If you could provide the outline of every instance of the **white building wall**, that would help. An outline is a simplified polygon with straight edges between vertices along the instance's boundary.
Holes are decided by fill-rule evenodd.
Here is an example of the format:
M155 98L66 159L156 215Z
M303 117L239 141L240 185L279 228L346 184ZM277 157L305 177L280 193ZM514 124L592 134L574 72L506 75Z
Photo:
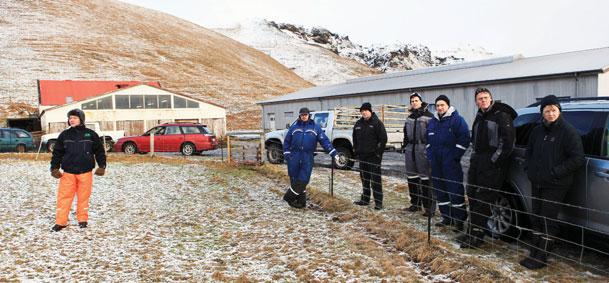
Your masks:
M87 121L113 121L116 128L116 121L144 121L144 125L148 125L147 121L171 120L174 121L178 119L195 119L200 122L204 119L224 119L222 133L226 131L226 110L221 107L203 102L197 101L199 104L199 108L158 109L124 109L102 110L84 110ZM72 103L46 110L40 118L43 131L49 132L49 123L67 122L67 113L74 108L82 109L82 104L108 96L123 95L169 95L182 97L187 99L194 100L189 98L160 89L145 85L141 85L117 91L104 95L97 96L89 99ZM172 100L171 98L173 108L173 97ZM148 130L146 126L144 130Z
M602 73L598 75L598 96L605 96L605 97L609 96L609 70L608 72Z

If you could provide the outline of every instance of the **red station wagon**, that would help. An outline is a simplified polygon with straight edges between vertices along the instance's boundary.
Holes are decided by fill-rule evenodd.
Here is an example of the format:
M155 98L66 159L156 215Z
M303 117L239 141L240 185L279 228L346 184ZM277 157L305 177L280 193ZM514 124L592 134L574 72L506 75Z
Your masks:
M154 152L180 152L187 156L204 151L216 149L218 144L215 137L205 125L190 123L165 123L150 129L141 136L132 136L120 138L114 145L114 152L122 151L127 154L133 154L137 152L144 153L149 152L151 148L150 144L151 140L150 134L154 133Z

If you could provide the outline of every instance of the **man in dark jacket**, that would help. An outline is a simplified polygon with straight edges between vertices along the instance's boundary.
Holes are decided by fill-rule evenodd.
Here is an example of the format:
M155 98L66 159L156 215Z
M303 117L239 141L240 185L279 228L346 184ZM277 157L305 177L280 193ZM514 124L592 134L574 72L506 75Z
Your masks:
M470 166L468 172L468 181L467 194L470 207L470 224L465 234L457 237L457 241L461 243L461 248L473 248L482 245L485 234L486 224L491 213L491 208L490 204L494 202L498 195L498 191L501 189L507 176L507 171L509 167L509 158L512 152L515 140L515 131L513 125L513 121L517 115L514 109L508 105L498 102L494 102L490 90L478 87L475 91L475 99L478 111L472 127L472 142L473 150L470 160Z
M84 112L79 109L74 109L68 112L68 123L70 127L62 132L59 136L55 145L52 155L50 170L53 177L60 179L57 197L56 224L52 227L52 231L59 231L68 226L67 225L69 213L75 194L77 199L76 215L80 228L86 228L88 219L89 200L92 188L92 171L95 167L96 161L98 166L95 175L102 176L105 174L106 162L106 157L103 145L100 138L95 131L89 129L84 126L85 116ZM63 168L63 173L59 170Z
M306 205L306 187L309 183L314 161L314 152L319 142L325 150L334 158L338 154L325 134L321 129L310 117L310 111L307 107L299 109L299 118L290 127L285 137L283 146L284 150L284 158L287 162L288 170L288 174L290 178L291 186L286 192L283 198L290 206L297 208L304 208Z
M360 112L362 116L356 123L353 130L353 142L354 150L359 162L360 172L363 188L363 192L359 201L353 202L358 205L367 206L370 201L371 187L372 187L375 204L375 209L379 210L383 208L383 196L381 178L381 162L387 140L387 134L384 125L372 110L372 105L366 101L360 108Z
M432 200L430 185L431 168L428 160L426 156L427 134L427 127L429 122L433 116L427 108L428 104L422 101L421 96L417 93L413 93L410 97L410 114L406 120L404 128L404 137L403 144L405 151L405 159L407 179L411 205L408 210L412 212L420 211L423 207L425 210L424 216L432 216L435 209L435 205Z
M529 138L526 154L527 174L532 186L532 211L531 222L533 231L530 255L519 263L530 269L537 269L547 266L547 254L553 246L553 238L559 233L559 227L556 220L561 208L559 203L563 202L568 190L574 185L574 174L581 168L585 161L584 153L581 138L575 128L562 118L560 102L554 95L548 95L541 100L540 110L542 114L542 123L534 128Z
M427 133L427 140L428 144L427 153L427 158L431 161L433 181L439 208L442 215L442 221L434 224L439 227L454 225L457 230L463 231L463 223L466 218L466 210L464 198L463 173L460 161L470 143L470 137L467 123L458 113L454 107L450 106L450 100L444 95L439 95L435 102L437 111L428 126Z

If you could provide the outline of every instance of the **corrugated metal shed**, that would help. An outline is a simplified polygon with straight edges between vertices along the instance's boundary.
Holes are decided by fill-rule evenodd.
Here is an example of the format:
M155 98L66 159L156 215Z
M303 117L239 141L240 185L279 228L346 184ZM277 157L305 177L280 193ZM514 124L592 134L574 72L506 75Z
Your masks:
M609 69L609 47L526 58L519 55L452 65L427 68L404 72L354 79L341 84L315 87L306 89L275 98L260 102L259 104L269 104L294 100L303 100L346 95L383 92L407 89L416 89L476 83L485 83L509 80L542 77L557 77L571 74L592 73L603 73Z

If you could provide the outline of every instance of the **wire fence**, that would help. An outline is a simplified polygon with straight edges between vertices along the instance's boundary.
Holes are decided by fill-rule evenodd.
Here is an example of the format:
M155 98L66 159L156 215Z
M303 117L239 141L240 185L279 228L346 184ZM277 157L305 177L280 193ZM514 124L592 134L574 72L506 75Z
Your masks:
M609 210L585 207L569 203L560 202L527 195L523 195L503 189L497 189L471 184L466 181L461 182L450 179L431 176L429 185L417 184L432 193L428 195L423 193L410 192L410 187L407 193L433 204L432 213L428 213L427 229L428 237L428 243L431 244L432 230L436 229L445 230L432 225L433 214L439 215L436 196L438 192L444 193L451 197L465 197L467 205L475 200L480 205L488 206L489 211L508 213L512 215L511 222L507 223L511 229L515 229L515 234L506 233L498 234L488 225L482 226L471 223L472 216L480 216L488 220L488 215L483 214L476 210L472 210L469 205L465 209L468 216L463 228L462 234L474 228L490 233L479 239L483 245L490 245L492 249L500 249L518 256L526 255L525 250L538 249L558 259L576 264L609 277L609 269L600 268L584 260L584 252L593 252L609 259L609 251L594 246L589 243L589 235L598 234L607 236L607 232L596 228L575 223L558 217L552 218L539 215L520 207L500 208L497 203L474 197L466 192L476 189L480 189L482 193L495 193L501 196L513 197L524 201L528 200L557 205L561 208L568 208L577 209L585 214L596 213L600 215L609 217ZM577 249L579 256L575 258L560 252L558 249L553 250L547 245L541 248L530 241L532 236L569 245ZM361 175L365 173L369 176L388 177L386 174L361 169L362 165L375 166L380 166L380 164L354 159L347 160L359 163L357 167L351 169ZM438 181L460 185L464 188L463 194L439 189L434 186L434 181ZM561 233L557 235L548 233L550 221L560 225L562 231L564 227L568 227L567 231L577 231L569 234ZM408 184L408 176L420 175L416 172L410 172L404 169L400 175L393 174L390 176ZM329 190L334 191L334 182L342 182L339 176L332 169L329 186ZM539 219L539 223L543 223L542 231L535 231L530 225L534 218ZM457 228L455 224L465 219L458 219L450 214L441 216L450 219L453 230ZM494 238L500 238L516 245L498 244ZM484 248L474 245L468 245L469 248L482 252L486 252ZM376 185L382 186L382 182L376 182L371 177L368 181L371 186ZM374 194L370 195L372 202Z

